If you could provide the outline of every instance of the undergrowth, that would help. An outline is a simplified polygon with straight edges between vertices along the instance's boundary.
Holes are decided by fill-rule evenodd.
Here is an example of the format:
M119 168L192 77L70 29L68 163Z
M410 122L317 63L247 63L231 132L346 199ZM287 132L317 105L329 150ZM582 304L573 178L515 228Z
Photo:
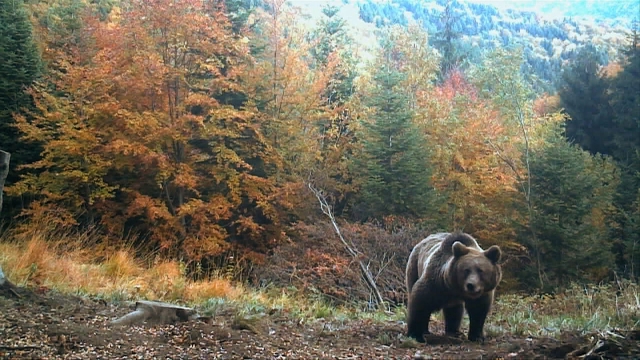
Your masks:
M48 232L36 226L21 235L6 233L0 237L0 264L9 280L19 285L52 289L65 293L96 296L115 301L145 299L175 302L196 306L205 315L214 315L231 311L238 326L249 326L254 319L278 313L302 323L323 319L338 327L343 326L356 319L377 322L401 322L405 320L406 309L402 306L384 311L372 310L368 306L354 303L336 307L318 296L310 297L293 288L280 288L273 286L256 289L232 282L223 274L208 280L194 281L186 278L184 265L178 262L152 259L142 260L134 258L130 249L120 249L98 255L92 248L96 242L90 235L67 232ZM553 296L527 296L512 294L503 294L499 296L485 328L488 337L508 335L515 336L554 336L566 331L604 331L616 328L633 329L640 327L640 287L635 282L587 286L574 285ZM435 323L442 322L442 313L434 314ZM466 328L468 321L466 316L462 327ZM381 336L381 343L390 341Z
M489 335L507 333L519 336L533 336L556 335L566 331L578 331L584 333L622 329L637 329L640 325L640 287L637 283L626 281L618 283L591 285L586 285L573 284L554 295L532 295L526 296L511 294L507 294L500 296L493 311L487 329Z

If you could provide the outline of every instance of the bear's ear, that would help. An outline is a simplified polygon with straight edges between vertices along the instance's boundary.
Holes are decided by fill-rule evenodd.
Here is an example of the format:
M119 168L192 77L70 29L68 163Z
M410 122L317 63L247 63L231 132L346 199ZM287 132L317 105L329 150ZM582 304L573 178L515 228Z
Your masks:
M463 256L469 253L469 248L457 240L452 246L453 253L455 258L458 258Z
M500 260L501 256L501 250L497 245L493 245L486 250L484 251L484 255L494 264L495 264Z

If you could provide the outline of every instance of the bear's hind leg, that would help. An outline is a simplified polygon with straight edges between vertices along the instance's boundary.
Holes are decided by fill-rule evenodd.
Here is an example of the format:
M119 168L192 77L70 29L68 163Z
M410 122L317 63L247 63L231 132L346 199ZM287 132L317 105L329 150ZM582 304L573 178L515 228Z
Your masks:
M454 306L445 308L444 307L443 312L445 323L445 331L446 335L451 336L457 336L461 335L460 329L462 320L464 313L464 308L463 304L459 304Z
M486 319L491 307L493 299L493 294L489 293L477 299L466 301L465 305L469 318L469 328L468 339L471 341L484 341L483 329Z

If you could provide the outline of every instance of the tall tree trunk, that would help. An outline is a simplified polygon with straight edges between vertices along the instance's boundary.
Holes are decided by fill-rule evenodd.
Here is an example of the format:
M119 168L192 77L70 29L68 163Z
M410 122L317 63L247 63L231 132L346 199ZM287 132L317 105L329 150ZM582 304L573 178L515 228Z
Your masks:
M1 214L3 199L3 192L5 181L9 171L9 167L11 154L8 152L0 150L0 212ZM21 297L17 292L16 286L7 279L0 265L0 295L4 295L7 292L17 297Z
M11 154L5 151L0 150L0 214L2 210L3 200L3 191L5 182L8 175Z

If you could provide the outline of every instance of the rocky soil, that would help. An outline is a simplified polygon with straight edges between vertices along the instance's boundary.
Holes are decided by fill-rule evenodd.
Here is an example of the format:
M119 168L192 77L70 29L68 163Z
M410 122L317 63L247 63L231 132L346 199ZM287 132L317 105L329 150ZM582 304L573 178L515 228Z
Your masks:
M144 325L112 328L108 323L132 310L126 303L114 304L102 300L58 294L54 292L20 289L18 298L12 291L0 295L0 359L258 359L517 359L625 359L640 358L640 331L612 332L584 335L566 334L559 338L540 338L505 336L490 338L482 345L438 336L429 336L427 345L411 343L403 336L404 323L395 321L381 323L370 320L325 321L319 320L304 322L280 310L273 310L256 321L244 321L233 312L222 311L205 321L196 320L170 325ZM435 323L435 332L441 331L441 324Z

